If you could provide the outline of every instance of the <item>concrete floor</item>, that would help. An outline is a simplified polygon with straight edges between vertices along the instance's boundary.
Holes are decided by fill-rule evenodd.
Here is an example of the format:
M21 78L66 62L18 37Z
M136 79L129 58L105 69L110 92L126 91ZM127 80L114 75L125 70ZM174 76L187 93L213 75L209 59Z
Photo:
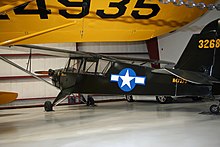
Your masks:
M0 110L0 147L42 147L46 146L61 147L140 147L148 147L146 146L156 147L167 146L171 147L175 146L182 147L195 147L220 146L220 141L219 137L220 129L220 115L211 115L208 111L208 106L214 102L207 102L191 103L191 101L187 101L169 104L158 104L154 101L127 103L125 100L120 102L99 103L97 107L75 106L62 106L56 107L54 112L44 112L42 108L10 109L12 110Z

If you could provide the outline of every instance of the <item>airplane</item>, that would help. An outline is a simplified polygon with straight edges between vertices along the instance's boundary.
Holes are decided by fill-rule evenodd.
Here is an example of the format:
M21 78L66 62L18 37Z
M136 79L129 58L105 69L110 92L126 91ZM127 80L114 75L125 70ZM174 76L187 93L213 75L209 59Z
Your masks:
M201 16L208 10L216 9L218 8L214 3L218 0L209 0L197 1L195 2L191 0L187 1L179 0L155 0L153 1L143 0L72 0L0 0L0 45L32 44L62 42L93 42L134 41L147 40L174 31Z
M188 44L176 65L171 66L170 62L161 61L157 61L146 59L108 56L103 54L75 51L66 51L58 49L38 46L34 45L17 45L17 46L58 53L70 58L69 59L65 67L60 69L49 69L47 73L52 78L52 85L53 85L61 90L53 102L46 101L44 105L45 111L53 111L53 107L57 105L65 99L69 95L73 93L88 94L106 94L125 95L128 99L132 99L132 95L155 95L159 99L169 101L173 97L191 96L192 97L213 97L220 94L220 50L220 19L218 19L213 21L204 27L200 34L193 34ZM210 111L215 114L219 113L219 104L210 105ZM155 64L167 64L169 65L159 69L157 69L147 66L152 63ZM2 60L20 69L23 69L2 56ZM88 100L88 105L94 105L94 101L90 96ZM26 71L27 73L32 74L32 73Z
M0 106L2 104L6 104L11 102L15 100L16 100L16 99L18 95L18 93L12 92L0 91Z

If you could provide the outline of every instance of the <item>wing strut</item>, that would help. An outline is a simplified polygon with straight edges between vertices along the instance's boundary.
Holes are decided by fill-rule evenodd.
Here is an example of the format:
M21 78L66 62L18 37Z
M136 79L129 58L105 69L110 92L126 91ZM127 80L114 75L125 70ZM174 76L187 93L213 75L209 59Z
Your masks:
M30 52L27 65L26 70L30 69L28 70L31 71L31 67L32 63L31 61L32 55L32 49L30 47Z
M2 56L0 56L0 59L9 64L15 67L28 74L35 78L48 84L54 87L55 86L51 83L42 78L41 78L29 71L20 66L13 62Z

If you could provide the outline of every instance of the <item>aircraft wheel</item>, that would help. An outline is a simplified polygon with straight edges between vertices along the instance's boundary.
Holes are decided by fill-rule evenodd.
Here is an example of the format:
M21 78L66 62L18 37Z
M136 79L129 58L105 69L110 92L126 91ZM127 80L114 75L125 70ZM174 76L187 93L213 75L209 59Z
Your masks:
M44 108L46 112L53 111L53 107L51 102L50 101L46 101L44 104Z
M87 99L87 106L95 106L95 102L92 96L88 96Z
M131 95L127 95L125 96L127 101L130 102L134 102L133 96Z
M214 104L210 106L210 112L214 114L218 114L219 112L219 106L215 104Z
M164 96L156 96L157 103L158 102L162 104L169 103L173 101L173 98L172 97Z

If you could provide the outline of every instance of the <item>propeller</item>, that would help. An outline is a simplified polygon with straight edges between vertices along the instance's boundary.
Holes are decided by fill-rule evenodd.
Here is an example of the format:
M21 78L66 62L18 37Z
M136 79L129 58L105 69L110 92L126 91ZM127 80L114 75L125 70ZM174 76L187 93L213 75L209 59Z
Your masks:
M49 72L47 71L36 71L33 73L38 74L48 75Z
M50 69L47 71L36 71L33 73L37 74L41 74L46 75L53 76L55 72L55 70Z

